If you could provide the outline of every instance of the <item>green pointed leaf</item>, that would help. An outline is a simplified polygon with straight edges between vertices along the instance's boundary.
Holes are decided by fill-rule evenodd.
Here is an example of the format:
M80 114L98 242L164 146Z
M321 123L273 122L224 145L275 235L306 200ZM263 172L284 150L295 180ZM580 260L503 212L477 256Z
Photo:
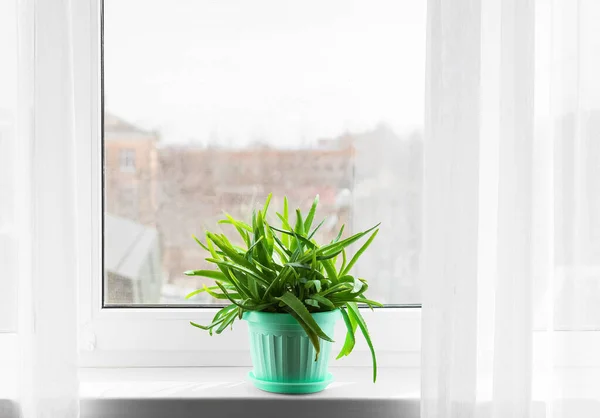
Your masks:
M311 295L311 298L315 300L321 304L321 305L325 306L330 309L335 309L335 305L328 299L324 297L317 294L313 294L315 295Z
M225 266L229 268L246 274L251 276L257 281L266 286L267 286L271 283L268 280L261 276L261 274L259 271L258 273L243 266L231 262L213 259L207 259L207 261L212 262L221 266Z
M215 235L211 233L207 233L209 238L209 242L212 241L218 247L234 262L241 266L245 267L246 269L254 271L256 274L258 271L252 263L247 260L244 256L245 252L241 254L229 243L221 237ZM216 257L211 253L213 259L218 260L218 257Z
M221 323L216 331L217 334L221 334L223 330L224 330L234 322L237 316L237 312L234 310L230 312L224 317L224 321Z
M316 209L319 201L319 195L316 195L305 221L304 220L303 231L309 231L315 216Z
M345 342L336 359L340 359L341 357L349 355L352 351L355 345L355 335L356 329L358 325L356 321L353 321L347 313L345 309L341 308L340 311L347 328L347 332Z
M304 305L294 294L290 292L285 292L282 296L275 299L282 301L286 305L300 317L307 325L311 329L321 338L327 341L334 342L331 338L325 334L314 319L310 314Z
M183 273L188 276L197 276L210 278L216 280L229 281L227 277L221 272L212 270L189 270Z
M325 220L324 218L318 225L317 225L309 235L309 236L307 237L310 241L316 233L323 224L324 224Z
M274 230L282 233L282 234L291 236L297 239L310 248L314 248L317 246L316 245L306 238L300 235L299 235L294 231L288 231L272 226L269 227Z
M314 287L317 293L321 291L321 284L320 280L309 280L304 284L305 289L309 289Z
M338 234L335 239L330 243L334 244L332 243L337 243L340 239L343 233L345 227L345 223L344 225L343 223Z
M342 265L340 269L340 276L341 276L345 275L343 273L346 266L347 262L346 252L344 248L342 251Z
M263 214L263 218L267 217L266 216L269 205L272 198L272 193L268 193L270 194L268 195L264 205L263 208L262 212Z
M336 270L333 264L330 260L321 260L322 264L324 267L327 273L328 277L333 283L337 283L338 279Z
M380 225L378 224L365 231L356 234L350 237L340 241L330 244L324 246L319 249L319 254L324 255L341 252L343 248L345 248L355 242L359 240L366 235L375 229Z
M366 242L365 242L352 258L348 264L345 267L340 274L343 275L349 272L356 262L360 257L366 250L372 242L376 236L380 229L376 229Z
M268 307L272 304L269 303L252 305L242 303L235 299L225 288L225 287L218 282L216 282L219 287L223 293L227 298L231 302L237 306L245 310L252 311L259 311Z
M280 218L282 221L282 228L288 228L289 226L289 213L288 202L287 197L284 197L283 208L283 214L282 216L278 214L277 214ZM287 249L290 249L289 237L287 235L283 235L282 234L281 239L283 243Z
M228 219L218 221L219 224L230 224L234 226L248 248L250 245L250 239L248 234L250 227L242 222L238 221L229 215L230 214L225 213L225 215Z
M262 236L257 240L250 246L246 252L246 258L248 259L249 255L250 257L255 246L261 242L263 238Z
M228 299L226 295L214 292L215 291L212 290L220 288L218 286L212 287L207 287L203 284L203 289L211 296L216 299L222 300L227 299ZM235 299L241 299L241 296L237 293L230 293L229 296Z
M280 263L283 264L288 262L289 260L289 255L288 255L281 250L278 246L275 246L274 249L277 254L278 254ZM273 236L277 239L275 235Z
M296 224L294 230L298 236L304 236L304 225L301 212L300 209L296 209Z
M209 252L210 252L209 248L205 245L194 235L193 234L193 239L204 249Z
M312 307L320 308L320 307L317 301L312 299L304 299L304 303L307 305L314 306Z
M373 382L375 382L377 377L377 364L376 357L373 345L371 341L367 326L355 303L348 303L348 312L351 318L356 321L364 337L371 352L372 357L373 369Z
M297 321L307 334L314 348L316 353L315 358L315 362L317 361L320 353L320 342L319 337L315 331L305 322L304 322L303 318L290 308L288 308L290 313Z

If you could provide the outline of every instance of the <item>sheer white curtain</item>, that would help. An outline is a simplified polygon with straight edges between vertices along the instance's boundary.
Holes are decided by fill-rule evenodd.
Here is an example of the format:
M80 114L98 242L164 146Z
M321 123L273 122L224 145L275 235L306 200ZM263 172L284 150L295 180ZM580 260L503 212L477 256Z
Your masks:
M590 0L428 0L427 103L426 107L424 281L422 351L422 417L593 417L600 409L600 210L600 1Z
M18 30L18 90L16 108L15 155L15 240L18 250L16 279L18 283L18 339L19 343L18 404L24 418L71 418L79 415L77 375L77 296L75 236L76 213L74 163L74 124L71 16L70 0L40 1L24 0L16 2Z

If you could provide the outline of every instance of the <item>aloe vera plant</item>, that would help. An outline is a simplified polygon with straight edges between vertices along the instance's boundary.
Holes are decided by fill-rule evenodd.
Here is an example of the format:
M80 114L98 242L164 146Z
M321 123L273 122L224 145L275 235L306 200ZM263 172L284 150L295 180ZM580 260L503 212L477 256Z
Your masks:
M192 322L193 326L219 334L228 327L246 311L261 311L277 313L288 313L294 317L306 332L315 350L317 359L320 351L320 340L333 341L321 329L310 314L339 309L347 329L345 341L337 359L349 355L354 347L357 327L361 331L371 351L373 366L373 381L376 381L377 371L376 356L366 323L358 308L358 304L381 307L380 303L369 299L364 295L368 288L368 282L351 274L352 268L377 235L379 224L343 239L344 225L332 241L323 245L318 244L314 237L324 221L313 227L318 201L317 195L306 217L296 208L294 220L290 218L287 197L283 202L283 213L276 213L277 227L268 220L268 210L272 195L269 195L262 209L254 211L250 224L234 218L227 214L219 223L232 225L240 236L245 248L232 244L225 234L206 232L205 244L195 236L196 242L210 255L206 260L215 265L218 270L193 270L184 272L189 276L201 276L215 280L215 286L205 286L188 294L186 299L205 292L217 299L230 301L229 305L219 310L209 325L202 325ZM364 243L348 261L346 254L346 247L364 238Z

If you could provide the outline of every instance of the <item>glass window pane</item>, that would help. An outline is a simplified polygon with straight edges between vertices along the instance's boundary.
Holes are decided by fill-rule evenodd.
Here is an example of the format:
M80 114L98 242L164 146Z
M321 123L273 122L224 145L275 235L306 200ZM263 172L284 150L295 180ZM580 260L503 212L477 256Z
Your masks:
M163 304L186 303L183 296L206 281L182 275L185 270L211 268L202 249L192 240L192 233L201 237L206 229L215 230L224 210L237 217L249 219L252 208L273 192L272 212L281 209L283 196L289 197L292 206L307 210L316 194L320 194L320 216L327 218L318 238L320 242L334 238L343 223L350 234L382 221L382 228L373 245L356 266L355 273L371 281L370 296L387 304L415 304L420 302L418 274L421 243L421 218L426 15L426 2L409 0L306 0L301 2L274 0L104 0L104 221L105 304ZM207 296L193 303L218 303Z

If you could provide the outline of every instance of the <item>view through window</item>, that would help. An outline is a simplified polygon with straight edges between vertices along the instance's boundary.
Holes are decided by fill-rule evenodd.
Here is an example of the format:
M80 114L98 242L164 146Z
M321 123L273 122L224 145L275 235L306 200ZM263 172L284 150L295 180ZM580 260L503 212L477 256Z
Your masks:
M139 304L219 303L207 294L186 302L185 295L208 281L183 275L184 270L212 268L191 235L203 236L205 230L218 230L223 211L248 220L253 208L273 192L272 209L280 209L284 195L292 206L307 210L316 194L320 195L320 217L327 217L317 241L329 241L345 223L348 235L381 222L381 232L353 271L370 282L370 297L390 305L420 303L419 270L421 243L421 217L425 68L426 2L409 0L307 0L303 1L261 0L104 0L103 92L104 102L104 303L108 306Z

